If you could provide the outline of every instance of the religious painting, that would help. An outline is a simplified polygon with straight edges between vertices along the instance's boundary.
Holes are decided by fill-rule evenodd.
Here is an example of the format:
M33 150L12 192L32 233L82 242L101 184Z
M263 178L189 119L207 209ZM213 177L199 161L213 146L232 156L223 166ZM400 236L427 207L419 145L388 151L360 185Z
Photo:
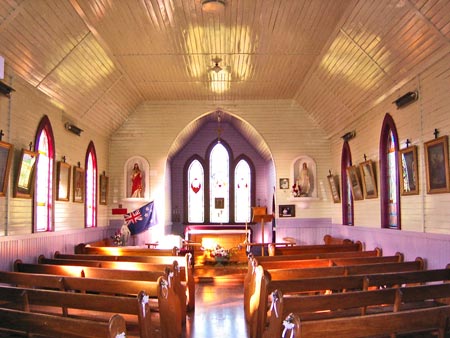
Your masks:
M225 199L223 198L217 198L216 196L215 201L215 209L224 209L225 205Z
M68 164L64 162L58 162L57 165L57 192L56 199L59 201L69 201L70 199L70 189L71 169L71 165Z
M99 204L102 205L107 205L108 188L109 178L105 174L101 174L103 175L100 175L100 185Z
M436 193L445 193L450 191L450 183L448 163L448 136L443 136L424 143L427 187L427 193L431 194Z
M128 171L127 179L128 183L127 192L127 197L132 198L144 198L145 188L145 175L146 173L144 169L144 165L143 161L136 157L134 160L128 163L128 167L127 171Z
M279 205L279 217L295 217L295 205Z
M362 191L360 182L359 171L357 167L355 166L350 166L346 168L347 172L347 175L352 192L353 199L356 200L362 200L364 199Z
M330 173L331 174L327 176L327 178L334 203L340 203L340 194L338 181L335 176Z
M401 195L417 195L419 192L418 172L417 151L417 146L412 146L407 148L406 148L399 151L399 173L400 181Z
M289 178L280 178L279 183L279 188L282 189L289 189L290 187L289 182Z
M84 201L85 189L85 171L83 168L75 166L73 170L73 202L79 203L83 203Z
M17 171L16 183L14 189L14 197L27 198L31 198L32 194L35 172L35 166L38 155L38 153L28 150L22 148L21 154L19 160L18 173Z
M377 198L378 194L377 193L376 179L373 167L373 162L370 160L364 162L359 164L359 167L361 176L361 180L363 184L363 188L364 196L366 199Z
M13 155L13 145L2 141L0 141L0 196L5 196L8 186L9 175L11 163Z

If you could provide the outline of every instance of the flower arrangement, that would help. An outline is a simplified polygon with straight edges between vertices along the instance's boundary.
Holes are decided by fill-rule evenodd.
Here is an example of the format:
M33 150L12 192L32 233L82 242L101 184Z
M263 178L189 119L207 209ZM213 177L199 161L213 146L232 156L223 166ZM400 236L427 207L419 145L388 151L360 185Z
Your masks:
M111 238L113 241L114 245L118 246L122 246L124 245L123 240L123 236L121 232L122 231L116 231L115 233Z
M210 256L214 258L217 261L227 261L230 259L231 255L231 251L223 248L219 245L217 245L215 249L211 251Z

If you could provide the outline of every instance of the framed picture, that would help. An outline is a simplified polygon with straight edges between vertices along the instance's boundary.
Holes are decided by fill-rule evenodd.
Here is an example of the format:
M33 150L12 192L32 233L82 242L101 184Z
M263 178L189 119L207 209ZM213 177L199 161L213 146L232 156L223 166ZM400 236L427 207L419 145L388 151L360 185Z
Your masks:
M400 183L401 195L417 195L419 192L418 169L417 154L417 146L412 146L407 148L399 150L399 171Z
M9 175L11 163L13 156L13 145L5 142L0 141L0 196L5 196L8 187Z
M431 194L434 193L445 193L450 191L449 179L448 156L448 136L443 136L424 143L427 187L427 193Z
M85 182L85 172L83 168L78 167L74 166L73 171L73 202L79 203L83 203L84 202Z
M349 183L351 187L352 193L354 200L364 200L363 196L360 182L359 171L357 167L353 165L354 166L351 166L347 167L347 175Z
M282 189L290 189L289 180L289 178L280 178L279 181L279 188Z
M327 178L334 203L340 203L340 194L339 185L337 180L335 176L330 174L330 175L327 176Z
M108 187L109 179L105 174L101 174L103 175L100 175L100 185L99 204L102 205L107 205Z
M279 205L279 217L295 217L295 205Z
M377 192L376 179L373 167L373 162L370 160L364 162L359 164L359 167L361 175L363 186L364 196L366 199L377 198L378 196Z
M36 161L38 156L38 153L28 150L22 148L21 154L19 160L18 169L14 191L14 197L27 198L31 198L33 189L35 170Z
M215 209L224 209L224 198L215 198Z
M59 201L69 201L70 199L70 186L71 170L70 172L71 166L68 164L61 161L57 163L57 192L56 199Z

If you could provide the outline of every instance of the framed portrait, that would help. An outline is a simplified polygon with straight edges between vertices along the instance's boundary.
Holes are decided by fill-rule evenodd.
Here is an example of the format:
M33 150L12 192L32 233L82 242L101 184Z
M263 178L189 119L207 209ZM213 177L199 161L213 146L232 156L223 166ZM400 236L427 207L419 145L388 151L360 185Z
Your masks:
M376 198L378 197L377 190L376 179L372 161L370 160L369 160L359 164L359 167L361 176L361 180L363 184L363 188L364 196L367 199Z
M401 195L417 195L419 192L418 169L417 154L417 146L411 146L404 149L399 150L399 169L400 187Z
M295 205L279 205L279 217L295 217Z
M448 156L448 136L443 136L424 143L427 189L427 193L431 194L436 193L445 193L450 191L449 179Z
M351 187L352 193L354 200L362 200L364 199L360 182L360 177L358 168L355 165L347 167L347 175L349 183Z
M31 198L33 189L34 178L35 174L35 167L38 155L38 153L28 150L22 148L21 154L19 159L18 170L15 184L14 189L14 197L25 198Z
M289 180L289 178L280 178L279 181L279 188L282 189L290 189Z
M83 168L78 167L74 166L73 169L73 202L79 203L83 203L84 202L85 182L85 172Z
M331 175L331 174L327 176L327 180L329 184L329 185L333 200L334 203L340 203L340 193L339 186L337 178L333 175Z
M61 161L57 163L57 192L56 199L59 201L69 201L70 199L70 186L71 170L71 166L68 164Z
M13 156L13 145L2 141L0 141L0 196L5 196L6 192L8 188L9 175L11 163Z
M107 205L108 188L109 178L105 174L101 174L103 175L100 175L100 185L99 204L102 205Z

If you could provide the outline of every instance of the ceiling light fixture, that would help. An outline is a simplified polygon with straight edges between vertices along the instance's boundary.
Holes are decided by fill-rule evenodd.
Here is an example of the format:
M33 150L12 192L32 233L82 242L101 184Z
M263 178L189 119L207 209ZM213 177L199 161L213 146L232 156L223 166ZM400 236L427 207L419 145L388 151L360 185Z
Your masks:
M211 70L215 72L216 73L220 73L218 72L222 71L222 67L219 66L219 62L223 61L222 60L221 58L215 58L211 60L214 62L214 66L211 68L209 69Z
M225 6L225 0L202 0L201 2L202 6L202 10L206 12L218 12L222 10Z

